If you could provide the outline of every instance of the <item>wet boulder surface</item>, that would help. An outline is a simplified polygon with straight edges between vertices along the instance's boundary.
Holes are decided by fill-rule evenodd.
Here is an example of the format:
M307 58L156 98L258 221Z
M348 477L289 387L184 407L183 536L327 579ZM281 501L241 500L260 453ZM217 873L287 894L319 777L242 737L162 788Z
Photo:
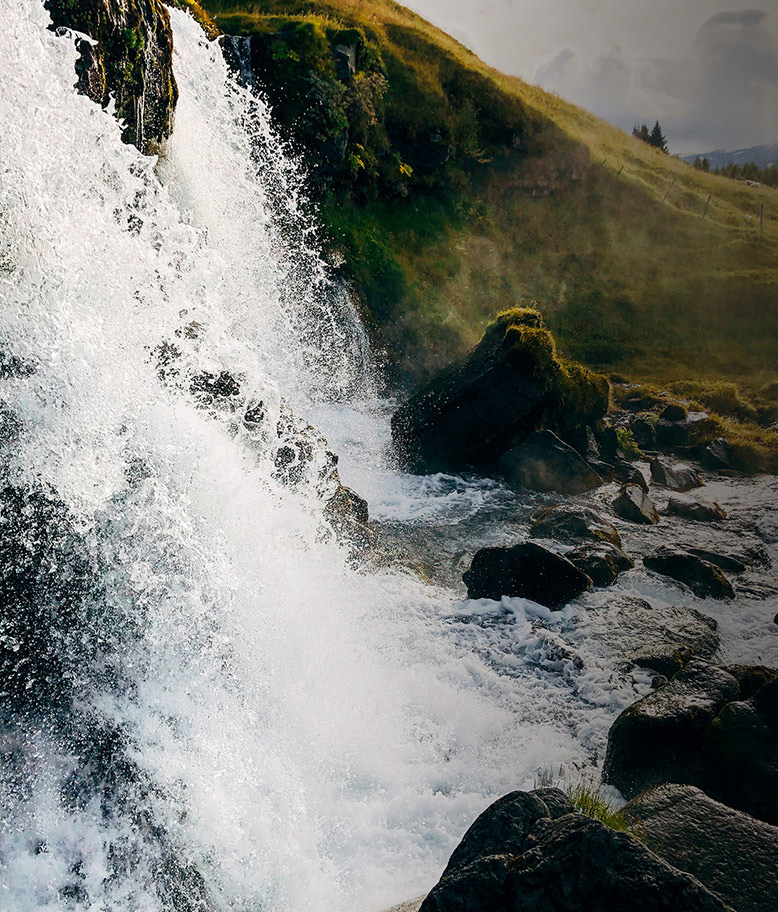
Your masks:
M691 874L740 912L759 912L778 908L778 878L773 876L778 855L778 827L772 826L714 800L694 786L668 784L647 791L634 798L622 809L621 816L633 834L652 851L674 866Z
M499 469L509 483L537 491L553 491L565 494L576 494L599 487L603 482L602 478L573 447L566 444L549 430L540 430L532 433L525 441L502 455L498 462Z
M618 531L608 519L590 507L563 504L545 509L534 517L530 531L531 537L550 539L561 542L574 543L590 542L595 543L605 542L620 548L622 544L621 537Z
M542 912L617 912L624 909L640 909L649 912L708 912L724 912L731 908L692 876L673 867L629 834L617 832L598 822L575 812L567 798L556 790L542 789L527 793L515 792L497 801L475 821L452 856L440 880L421 905L421 912Z
M652 501L641 486L633 484L624 485L612 504L613 510L620 517L630 522L643 525L655 524L659 522L659 515Z
M663 686L626 709L617 719L609 732L603 779L617 787L625 797L632 798L648 788L668 783L680 783L696 786L726 804L769 823L778 824L778 672L757 666L717 666L695 659Z
M468 598L475 599L487 598L499 601L503 596L526 598L553 609L562 607L592 586L592 580L565 557L533 542L525 542L509 547L484 548L476 553L470 567L462 577L467 586Z
M734 589L718 566L705 560L697 554L667 546L663 546L651 554L644 556L643 563L648 569L682 583L690 588L694 594L701 598L724 599L733 599L735 595Z

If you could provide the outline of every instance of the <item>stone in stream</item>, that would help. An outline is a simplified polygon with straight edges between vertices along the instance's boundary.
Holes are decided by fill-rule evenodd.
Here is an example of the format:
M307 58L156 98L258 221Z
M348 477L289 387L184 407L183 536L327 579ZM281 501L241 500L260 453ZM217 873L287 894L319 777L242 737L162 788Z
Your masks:
M650 787L666 783L679 783L697 786L724 803L774 825L778 825L778 671L761 667L737 666L719 667L696 659L676 675L670 682L626 709L615 721L609 733L603 780L614 784L628 800Z
M615 594L597 604L587 605L586 611L575 619L573 627L565 635L565 640L574 648L585 647L587 653L599 655L606 663L627 667L637 665L671 677L695 657L712 658L720 646L716 621L690 607L652 604L644 599L624 594Z
M530 533L532 537L550 539L568 543L574 543L582 541L607 542L620 548L622 544L620 534L608 520L592 508L563 505L558 505L544 510L534 518Z
M438 882L421 906L420 912L622 912L629 909L644 912L731 912L731 908L692 876L676 869L628 834L616 832L602 823L575 812L565 796L551 798L550 790L540 790L530 793L510 793L486 810L469 829ZM517 807L518 818L506 817L506 810Z
M726 519L727 515L718 503L706 503L690 499L672 496L668 502L667 513L697 522L720 522Z
M704 485L695 469L685 465L671 465L657 457L651 461L651 477L655 483L676 492L684 492Z
M565 556L580 570L589 576L596 587L605 587L611 585L615 581L619 574L633 568L634 564L633 560L619 548L606 542L601 542L597 544L587 544L566 553Z
M475 554L471 566L462 577L467 586L468 599L484 598L499 601L503 596L526 598L552 609L559 609L591 587L593 581L566 558L533 542L524 542L511 547L489 547L481 549Z
M734 589L719 568L695 555L687 551L674 549L667 546L663 546L652 554L644 556L643 563L648 569L687 585L699 598L731 599L735 597Z
M778 828L717 802L693 786L670 784L654 788L632 799L622 810L621 815L632 833L646 846L674 866L692 875L740 912L763 912L768 909L778 909L778 877L772 876L778 857Z
M659 522L659 515L653 503L643 489L639 485L630 484L623 486L619 494L614 500L612 505L615 513L622 518L631 522L639 524L655 524Z
M533 490L566 494L578 494L602 485L603 480L576 450L566 444L549 430L541 430L533 433L524 441L501 456L497 465L509 483Z

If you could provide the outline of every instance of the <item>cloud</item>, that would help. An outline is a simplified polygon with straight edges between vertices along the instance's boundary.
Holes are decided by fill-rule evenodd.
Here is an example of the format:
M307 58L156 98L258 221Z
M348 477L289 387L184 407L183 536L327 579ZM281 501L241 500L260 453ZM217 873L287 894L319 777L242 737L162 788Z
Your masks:
M637 122L661 121L674 151L703 151L714 148L734 148L778 140L778 40L767 11L759 9L715 13L703 22L685 54L666 58L634 58L615 46L609 53L592 56L567 47L535 72L535 82L583 105L628 131Z

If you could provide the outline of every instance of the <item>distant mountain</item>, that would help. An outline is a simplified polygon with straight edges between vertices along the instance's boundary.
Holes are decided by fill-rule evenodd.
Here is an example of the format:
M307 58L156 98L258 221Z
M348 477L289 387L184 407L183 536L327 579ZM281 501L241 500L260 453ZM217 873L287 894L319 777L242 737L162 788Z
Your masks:
M748 162L754 162L760 169L778 163L778 143L760 145L732 151L728 151L721 149L698 154L700 158L708 158L711 168L723 167L732 162L739 164L744 164ZM681 156L685 161L692 163L698 157L695 153L691 155Z

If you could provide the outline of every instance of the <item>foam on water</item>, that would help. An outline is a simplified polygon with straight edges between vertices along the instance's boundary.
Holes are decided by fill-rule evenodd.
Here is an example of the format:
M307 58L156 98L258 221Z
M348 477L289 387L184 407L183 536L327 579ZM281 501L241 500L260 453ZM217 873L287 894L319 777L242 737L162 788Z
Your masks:
M4 456L7 479L44 488L66 504L101 576L91 622L101 647L73 671L74 698L68 715L4 717L0 870L2 909L162 910L174 905L162 885L178 879L177 909L194 908L200 896L214 909L343 912L378 910L428 889L467 825L496 795L532 784L538 769L599 762L609 722L643 687L594 654L584 671L568 659L556 631L577 609L554 615L527 602L466 603L400 569L357 569L322 523L322 504L315 486L286 488L276 475L270 436L251 436L230 414L200 402L181 378L230 371L248 401L261 402L270 429L283 420L287 405L304 420L317 420L343 455L344 478L368 496L378 517L390 521L455 523L501 505L507 493L494 483L404 476L387 460L385 408L374 399L366 340L347 298L321 262L297 167L273 136L264 104L230 82L221 54L186 14L172 10L180 96L174 137L160 165L122 144L113 117L73 91L73 40L53 36L38 0L0 0L4 25L0 35L0 350L37 368L2 382L2 396L23 425L18 441ZM100 732L119 731L129 776L63 801L63 791ZM175 349L172 373L160 377L161 344Z

